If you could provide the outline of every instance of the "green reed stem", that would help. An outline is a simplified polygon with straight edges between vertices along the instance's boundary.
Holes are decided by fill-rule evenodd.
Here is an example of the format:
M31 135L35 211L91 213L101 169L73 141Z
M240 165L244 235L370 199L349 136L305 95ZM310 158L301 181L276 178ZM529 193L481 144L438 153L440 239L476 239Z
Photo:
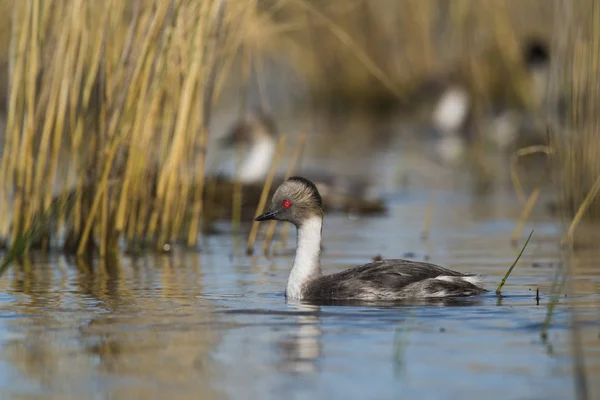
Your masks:
M29 230L18 234L13 242L8 249L7 253L0 263L0 278L15 261L23 257L27 250L34 236L34 229Z
M496 295L500 295L502 287L503 287L512 271L515 266L519 260L528 244L534 232L534 230L532 230L520 252L511 266L500 283L497 289L496 290Z

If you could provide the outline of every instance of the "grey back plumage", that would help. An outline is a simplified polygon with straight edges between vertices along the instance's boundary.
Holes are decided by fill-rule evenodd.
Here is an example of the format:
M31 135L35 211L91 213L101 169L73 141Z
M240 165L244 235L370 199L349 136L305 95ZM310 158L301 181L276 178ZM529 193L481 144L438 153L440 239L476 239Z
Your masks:
M324 299L328 300L345 299L372 300L393 300L411 298L458 297L482 294L486 290L470 281L476 276L453 271L433 264L397 259L390 259L375 262L352 268L339 273L323 276L309 283L305 289L304 295L306 299Z

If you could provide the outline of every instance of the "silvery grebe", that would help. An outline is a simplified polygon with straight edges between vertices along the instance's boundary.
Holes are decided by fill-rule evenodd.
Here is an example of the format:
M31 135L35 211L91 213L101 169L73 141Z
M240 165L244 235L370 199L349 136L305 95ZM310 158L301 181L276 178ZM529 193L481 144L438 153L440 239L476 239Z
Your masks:
M250 147L239 169L239 181L245 184L262 184L270 168L276 149L276 126L274 120L268 115L262 112L253 112L245 115L233 125L221 140L221 144L226 147L230 147L240 144L246 144Z
M292 177L278 187L266 212L256 218L256 221L276 220L290 222L297 227L297 246L295 259L288 280L285 294L288 299L307 300L397 300L411 298L444 298L477 295L482 293L486 290L478 285L479 278L474 275L460 273L433 264L397 259L382 260L355 267L339 273L323 276L320 264L320 257L323 210L321 197L315 185L310 181L301 177Z
M435 90L438 98L432 116L432 122L437 131L441 134L441 138L437 145L437 151L444 162L455 162L462 158L468 137L473 135L471 123L474 117L472 107L473 103L472 94L467 89L467 83L455 78L449 82L435 81L427 85ZM515 145L518 139L529 138L539 141L539 126L533 115L526 110L511 109L507 104L502 103L487 110L487 128L484 132L491 143L501 150L506 150ZM538 108L546 99L547 78L549 70L550 54L547 44L541 40L533 39L528 42L524 48L522 61L523 65L531 80L529 96Z
M262 185L269 171L276 147L278 134L275 120L269 115L260 111L255 111L246 115L235 123L220 141L226 148L239 144L244 144L248 146L248 150L239 170L239 177L241 183L247 186L254 185ZM369 182L365 179L339 174L329 174L322 170L310 170L302 169L302 174L313 180L323 195L324 207L329 211L344 211L361 214L375 214L385 212L385 207L383 201L375 196ZM275 176L275 182L283 182L282 176Z

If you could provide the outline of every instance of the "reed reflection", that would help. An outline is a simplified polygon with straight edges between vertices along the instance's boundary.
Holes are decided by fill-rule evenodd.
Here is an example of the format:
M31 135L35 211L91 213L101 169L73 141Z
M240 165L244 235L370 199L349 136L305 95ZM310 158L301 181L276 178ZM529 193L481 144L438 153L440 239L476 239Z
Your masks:
M23 376L29 387L41 387L51 394L71 395L80 398L101 383L101 391L110 397L121 398L135 398L159 395L167 396L177 392L196 393L202 398L218 398L220 393L209 383L219 374L218 367L211 359L211 351L218 343L211 303L203 299L200 303L197 296L202 292L201 265L196 253L182 254L170 258L153 256L135 260L124 258L110 258L92 263L66 264L67 279L55 269L55 263L43 264L25 263L9 276L9 291L18 298L11 306L13 313L20 316L5 323L1 329L12 333L0 350L0 357L18 374Z

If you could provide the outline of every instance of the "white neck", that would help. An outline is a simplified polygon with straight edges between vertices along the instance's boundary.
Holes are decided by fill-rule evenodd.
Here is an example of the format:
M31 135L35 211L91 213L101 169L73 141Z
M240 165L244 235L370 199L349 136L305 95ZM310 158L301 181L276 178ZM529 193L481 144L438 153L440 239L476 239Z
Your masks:
M240 167L239 178L242 183L256 183L264 179L269 170L276 147L273 138L267 136L259 138L252 144L248 155Z
M301 299L303 295L302 291L305 285L312 280L321 276L320 257L322 222L322 217L318 216L313 216L308 219L298 228L297 235L297 245L296 254L293 266L289 276L286 291L286 297L292 299Z

